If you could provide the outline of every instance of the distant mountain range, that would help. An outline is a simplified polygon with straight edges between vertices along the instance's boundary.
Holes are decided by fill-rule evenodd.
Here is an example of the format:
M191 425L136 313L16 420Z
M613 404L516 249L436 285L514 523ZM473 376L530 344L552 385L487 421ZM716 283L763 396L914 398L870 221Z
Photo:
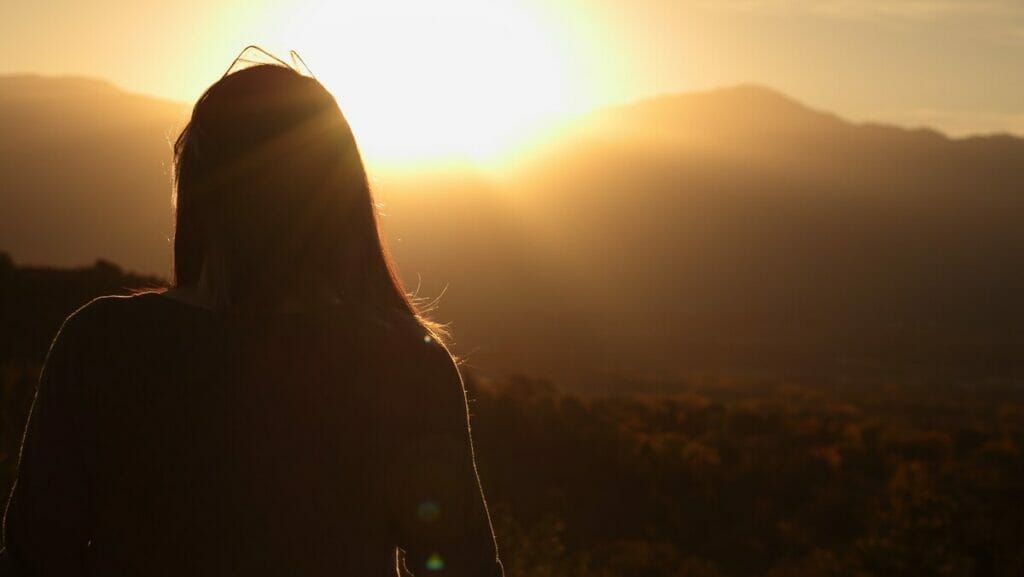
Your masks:
M0 246L20 262L72 266L90 263L103 256L131 269L164 273L170 264L168 240L171 220L170 169L170 142L187 119L186 105L125 93L109 83L92 79L9 76L0 78L0 208Z
M665 96L595 112L563 126L557 135L500 176L466 169L374 175L385 207L384 225L407 284L431 298L447 287L434 316L453 323L457 351L485 373L524 372L566 380L613 383L619 374L656 376L728 370L747 374L793 372L827 375L909 374L922 378L1024 378L1024 225L1024 140L1005 135L952 139L930 130L854 123L811 109L766 87L742 86L706 92ZM170 142L187 117L187 106L121 92L109 84L90 80L0 76L0 247L18 262L70 266L105 258L132 270L165 275L170 263Z

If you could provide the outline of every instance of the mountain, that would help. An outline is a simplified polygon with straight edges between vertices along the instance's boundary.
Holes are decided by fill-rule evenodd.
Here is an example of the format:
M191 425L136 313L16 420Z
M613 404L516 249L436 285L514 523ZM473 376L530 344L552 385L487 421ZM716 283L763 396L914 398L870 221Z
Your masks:
M170 191L170 143L187 118L188 108L182 104L127 93L104 81L72 77L54 78L21 75L0 77L0 201L0 246L20 261L73 267L105 257L131 269L164 273L169 265L168 240L172 215Z
M921 379L1022 375L1024 305L1014 296L1024 289L1024 272L1019 265L1024 235L1018 221L1024 210L1024 140L1002 135L952 140L932 130L852 123L814 110L764 87L741 86L703 93L666 96L598 112L581 119L498 186L521 233L502 246L465 248L439 239L417 244L425 249L460 254L431 269L450 283L446 308L473 343L505 338L501 350L522 352L515 362L571 372L580 366L617 373L730 370L758 373L801 372L836 375L900 371ZM451 206L425 207L400 224L408 240L417 227L444 221ZM490 290L476 291L485 275L495 280Z
M374 173L386 233L407 285L429 298L443 292L434 317L452 322L458 351L470 367L493 373L519 372L612 385L629 375L661 376L724 370L746 373L846 375L905 373L920 378L1024 378L1024 309L1023 228L1024 141L1006 134L953 140L931 130L851 123L761 86L740 86L705 92L664 96L595 112L574 120L504 174L460 168L410 174ZM15 128L1 136L0 247L20 262L71 265L106 258L134 270L165 274L169 260L169 137L184 118L183 106L123 93L104 84L81 80L0 78L0 121Z

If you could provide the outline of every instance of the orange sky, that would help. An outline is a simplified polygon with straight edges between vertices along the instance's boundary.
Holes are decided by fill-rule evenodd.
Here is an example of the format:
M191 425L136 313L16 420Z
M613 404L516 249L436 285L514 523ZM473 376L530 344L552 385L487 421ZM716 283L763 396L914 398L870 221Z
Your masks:
M1019 62L1024 61L1024 4L1018 1L884 0L465 0L349 2L322 0L253 0L149 2L130 0L11 2L0 25L0 71L102 76L130 90L189 101L218 76L242 46L257 42L281 53L295 47L320 79L330 87L369 143L389 141L395 155L417 156L423 143L405 135L430 132L455 149L485 150L527 134L550 118L654 94L749 82L770 85L809 104L854 119L934 126L952 134L1000 131L1024 133L1024 75L1019 74Z

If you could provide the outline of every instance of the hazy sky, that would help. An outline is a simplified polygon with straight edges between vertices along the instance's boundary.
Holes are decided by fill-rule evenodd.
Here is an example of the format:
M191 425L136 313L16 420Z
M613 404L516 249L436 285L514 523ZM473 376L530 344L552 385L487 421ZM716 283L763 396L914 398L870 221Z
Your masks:
M538 117L661 93L751 82L772 86L814 107L830 110L848 118L934 126L955 134L997 131L1024 132L1024 3L1020 0L553 0L479 1L464 0L347 2L320 0L282 2L255 0L145 2L137 0L52 0L37 2L5 2L0 30L0 71L101 76L134 91L190 101L219 76L241 47L257 42L277 51L297 48L315 73L363 117L411 122L423 130L445 130L445 118L460 114L468 119L458 137L486 141L477 125L499 123L486 133L510 131Z

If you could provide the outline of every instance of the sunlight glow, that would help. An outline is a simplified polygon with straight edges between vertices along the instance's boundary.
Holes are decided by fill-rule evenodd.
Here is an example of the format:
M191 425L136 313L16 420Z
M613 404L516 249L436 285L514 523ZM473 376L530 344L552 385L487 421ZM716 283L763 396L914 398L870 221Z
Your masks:
M354 130L367 161L393 163L429 161L444 157L483 161L499 156L536 134L550 119L574 110L579 95L566 50L559 45L559 35L550 27L542 6L522 1L439 0L432 2L389 0L353 3L317 0L272 16L278 40L270 48L282 54L294 47L312 71L335 95Z

